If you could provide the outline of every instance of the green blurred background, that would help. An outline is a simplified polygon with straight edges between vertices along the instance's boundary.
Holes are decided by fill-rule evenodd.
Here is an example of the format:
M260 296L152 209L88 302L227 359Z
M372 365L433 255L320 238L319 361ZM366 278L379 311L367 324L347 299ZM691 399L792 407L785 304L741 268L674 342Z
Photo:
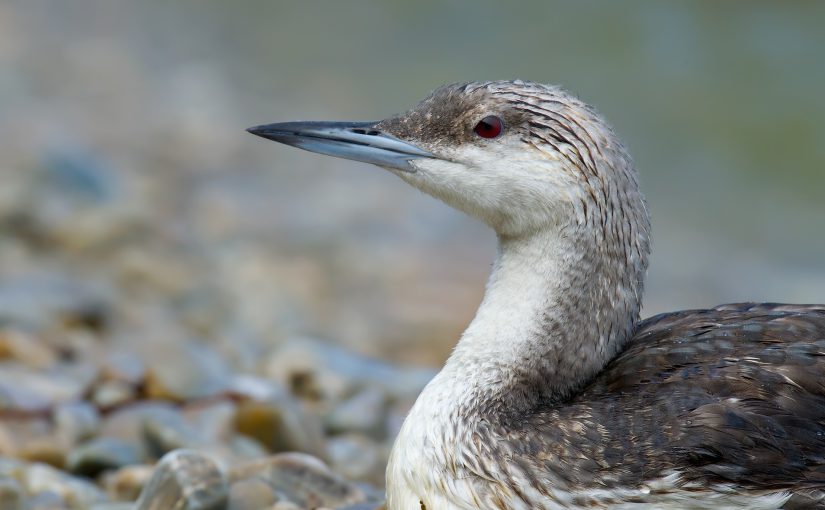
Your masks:
M594 105L608 117L635 157L654 219L654 249L643 314L743 300L825 302L825 2L692 1L438 2L203 0L5 0L0 3L0 281L0 307L17 308L32 282L75 279L115 296L122 330L149 332L160 322L239 345L271 343L293 334L319 335L357 350L400 361L436 364L443 360L479 302L495 248L492 234L474 221L413 190L380 169L305 153L251 137L243 129L264 122L304 119L376 119L406 109L438 85L455 81L518 78L561 84Z

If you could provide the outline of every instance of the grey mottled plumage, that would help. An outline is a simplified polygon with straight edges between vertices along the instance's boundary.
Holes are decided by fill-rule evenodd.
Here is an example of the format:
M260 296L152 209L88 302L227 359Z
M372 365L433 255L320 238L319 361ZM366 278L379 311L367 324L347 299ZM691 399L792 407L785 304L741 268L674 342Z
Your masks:
M386 471L389 510L620 508L819 508L825 502L825 306L737 304L661 315L639 323L643 276L648 262L650 222L630 156L605 121L589 106L559 88L519 80L449 85L439 89L408 112L376 123L281 123L251 128L252 133L312 151L373 163L392 171L408 183L487 223L498 235L499 251L483 302L445 366L423 392L404 423Z

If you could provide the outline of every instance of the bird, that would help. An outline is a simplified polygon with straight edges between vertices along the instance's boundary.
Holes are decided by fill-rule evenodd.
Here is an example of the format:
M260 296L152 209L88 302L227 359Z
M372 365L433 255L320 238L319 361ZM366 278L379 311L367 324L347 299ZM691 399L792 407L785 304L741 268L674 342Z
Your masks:
M634 163L613 129L595 109L561 87L520 80L457 83L440 87L407 112L374 122L280 122L247 129L254 135L317 153L374 164L388 170L412 186L489 225L498 237L497 253L481 304L439 373L425 387L408 414L393 445L386 471L387 510L703 509L780 509L825 508L825 304L738 303L666 313L640 321L641 300L651 246L651 224Z

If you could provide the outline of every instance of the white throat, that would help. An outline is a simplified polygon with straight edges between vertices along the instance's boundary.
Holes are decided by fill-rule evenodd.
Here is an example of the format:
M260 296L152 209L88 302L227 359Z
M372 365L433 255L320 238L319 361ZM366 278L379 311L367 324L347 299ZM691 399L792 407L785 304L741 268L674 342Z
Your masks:
M596 245L597 240L578 235L576 229L550 228L514 238L499 237L499 251L481 306L443 369L422 392L406 420L393 449L387 473L388 497L393 509L406 509L409 505L392 502L413 501L413 494L438 502L445 492L437 490L439 480L462 478L463 463L473 463L473 432L480 422L496 426L516 417L529 414L539 406L552 405L579 389L612 359L631 335L639 312L638 289L627 276L626 262L616 259L613 264ZM451 508L452 504L442 501L443 508Z

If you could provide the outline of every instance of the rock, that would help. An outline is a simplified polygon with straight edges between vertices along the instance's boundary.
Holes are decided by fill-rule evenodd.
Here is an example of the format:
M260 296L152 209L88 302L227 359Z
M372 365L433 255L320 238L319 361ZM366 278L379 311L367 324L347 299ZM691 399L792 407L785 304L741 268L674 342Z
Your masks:
M120 439L129 443L141 445L143 451L141 455L142 460L150 458L149 447L144 443L145 437L143 422L154 417L167 418L173 421L179 414L179 409L168 402L144 401L134 403L118 409L104 418L99 435Z
M66 467L70 472L90 477L95 477L104 470L115 469L132 464L139 463L141 459L139 446L129 442L110 437L98 437L77 447L70 452L67 458Z
M327 416L325 423L327 430L334 434L345 432L359 432L381 440L386 432L387 404L387 397L384 391L376 387L371 387L363 390L340 404Z
M59 441L67 445L73 445L80 441L84 441L96 435L100 428L101 421L99 412L94 406L87 402L83 401L59 404L52 412L52 419L54 423L55 433Z
M158 413L144 418L142 422L143 438L151 455L160 457L172 450L196 446L200 441L200 433L187 423L179 412L173 413Z
M28 510L69 510L68 503L57 493L50 491L43 491L31 496L26 503L25 508Z
M296 338L288 341L269 355L264 367L265 375L279 381L301 398L338 401L364 388L376 387L383 388L392 399L413 401L437 371L431 369L398 367L350 352L342 348L316 340L305 338Z
M320 456L326 456L322 433L318 422L303 411L298 404L282 387L270 381L249 376L236 377L232 392L247 397L239 403L234 420L234 428L239 433L252 437L268 448L272 452L301 451Z
M30 326L36 330L58 329L70 325L98 331L108 322L109 311L105 304L106 291L90 283L69 277L64 274L44 272L19 273L13 278L6 278L0 285L0 321Z
M154 471L154 466L140 464L136 465L125 466L104 476L102 484L111 499L117 501L135 501L139 496L141 492L150 479Z
M209 349L207 345L193 341L179 340L171 342L154 341L143 354L147 369L145 389L148 398L166 399L182 401L213 396L226 391L230 382L231 372L228 366L217 353Z
M54 349L48 346L39 336L28 333L18 329L4 329L0 331L0 359L8 359L15 360L31 368L44 369L54 364L57 360L57 355Z
M229 486L223 474L211 459L197 452L190 450L176 450L163 457L158 463L150 480L144 488L135 506L135 510L166 510L170 509L191 510L222 510L226 507L229 491Z
M384 468L386 464L388 452L378 443L364 436L353 434L348 434L328 439L328 448L332 467L336 473L339 473L348 479L366 481L382 485L384 481Z
M322 506L334 508L366 501L366 495L361 489L332 473L326 465L318 459L307 454L293 453L283 453L264 459L253 461L234 467L230 473L230 478L233 482L251 478L258 478L263 480L276 492L282 495L288 500L304 508L316 508Z
M117 348L107 351L104 355L101 364L101 378L105 381L118 381L132 385L136 385L142 383L145 376L146 368L143 362L138 355L126 346L118 346Z
M0 475L0 509L7 510L22 510L25 500L23 488L19 482L15 479L7 476Z
M134 503L130 502L106 502L104 503L98 503L92 506L89 510L134 510Z
M289 501L280 501L274 504L271 510L305 510L301 506ZM318 510L324 510L323 508Z
M183 408L181 412L184 419L191 427L195 429L204 441L210 443L217 443L224 442L234 435L234 418L237 411L237 403L227 399L203 404L189 405Z
M106 380L95 386L91 398L95 405L103 409L107 409L115 407L137 400L137 392L133 384L122 380Z
M79 400L84 393L90 381L86 378L75 377L73 370L65 369L54 369L46 371L35 370L10 362L1 362L0 367L0 409L29 412L34 411L44 411L58 403Z
M37 495L53 493L70 508L88 508L94 504L106 501L105 494L93 484L85 480L71 476L44 464L30 464L23 472L22 484L28 493ZM39 508L53 508L48 506L43 506ZM30 500L29 505L33 505Z
M21 460L9 457L0 456L0 477L7 477L15 479L19 481L23 478L27 464Z
M233 482L230 486L228 510L256 510L265 508L269 508L277 502L277 497L268 483L260 478L248 478Z
M10 455L30 462L43 462L58 467L63 467L66 453L69 445L58 440L53 433L52 427L47 419L38 417L4 420L0 424L0 454Z
M39 438L29 439L18 448L16 455L20 458L30 462L38 462L50 465L59 468L63 468L65 464L67 452L65 446L52 437L41 437Z

